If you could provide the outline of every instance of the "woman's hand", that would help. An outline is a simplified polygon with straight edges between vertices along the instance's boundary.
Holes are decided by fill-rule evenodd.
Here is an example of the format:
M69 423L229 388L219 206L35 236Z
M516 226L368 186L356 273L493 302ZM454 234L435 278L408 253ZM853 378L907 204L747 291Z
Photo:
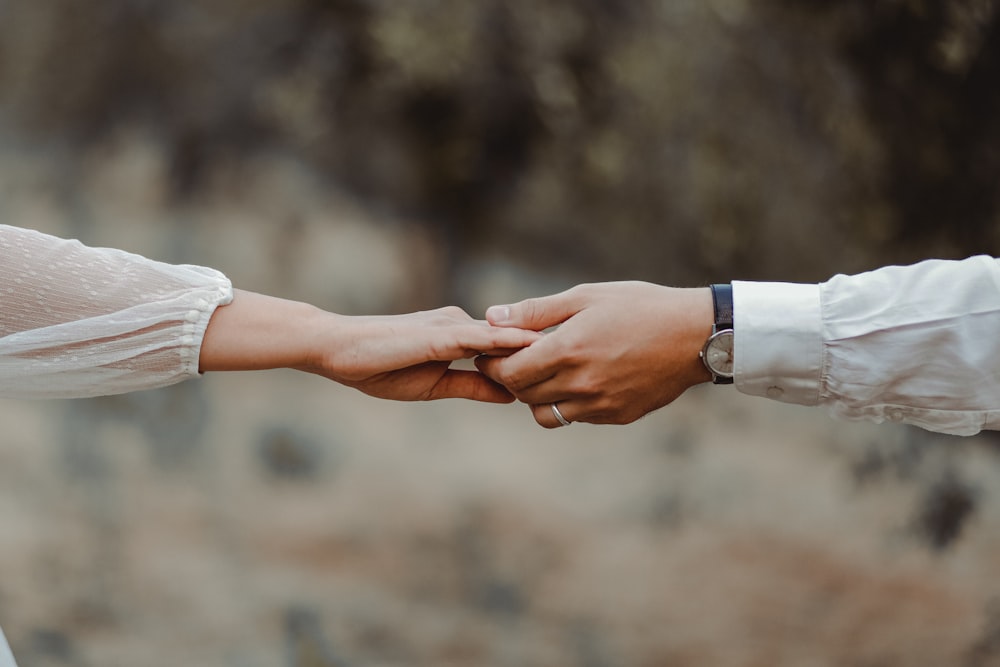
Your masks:
M200 358L202 371L249 370L288 367L314 373L380 398L409 401L457 398L504 403L514 400L508 391L477 371L450 368L452 361L482 355L504 355L534 343L542 334L515 328L491 327L487 322L474 320L457 306L402 315L352 317L330 313L306 304L237 290L232 304L218 308L206 330Z
M481 401L506 403L515 400L508 391L476 370L461 370L449 368L452 361L485 355L506 355L534 342L541 334L514 328L501 335L504 330L473 319L458 307L445 307L437 310L400 315L357 317L339 317L340 323L336 327L338 342L317 347L318 356L303 369L319 374L373 396L398 400L431 400L443 398L464 398Z

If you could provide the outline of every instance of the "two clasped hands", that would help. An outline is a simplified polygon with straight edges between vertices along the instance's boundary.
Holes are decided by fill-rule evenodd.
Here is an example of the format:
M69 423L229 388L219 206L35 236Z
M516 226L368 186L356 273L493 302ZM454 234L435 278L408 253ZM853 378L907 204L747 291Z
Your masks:
M200 357L201 371L244 370L288 367L315 373L377 397L398 400L461 398L506 404L516 399L529 405L537 423L550 429L573 422L625 424L671 402L691 386L711 379L698 354L713 325L712 296L707 288L677 289L637 281L580 285L559 294L488 308L485 321L475 320L458 307L400 315L356 317L333 314L305 304L238 290L231 305L218 307L205 334ZM478 371L451 368L452 361L473 357Z
M639 282L611 282L576 286L562 293L489 308L483 322L456 308L387 316L344 316L303 303L236 289L222 272L206 267L167 264L115 249L96 248L22 228L0 225L0 282L5 291L0 316L0 396L20 398L78 398L162 387L208 371L292 368L317 374L377 397L407 401L457 397L503 403L517 399L529 405L538 424L551 428L574 422L625 424L673 401L689 387L706 381L733 382L741 393L802 405L824 407L837 417L906 423L945 433L971 435L983 429L1000 429L1000 365L996 332L1000 329L1000 260L986 255L884 267L856 275L837 275L820 284L735 281L706 288L674 288ZM452 368L452 361L475 358L476 369Z

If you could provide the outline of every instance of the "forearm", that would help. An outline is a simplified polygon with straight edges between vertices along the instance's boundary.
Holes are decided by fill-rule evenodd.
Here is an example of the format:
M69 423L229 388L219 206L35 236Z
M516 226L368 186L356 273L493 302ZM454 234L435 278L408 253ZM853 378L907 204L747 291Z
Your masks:
M201 349L201 371L226 371L289 368L310 372L378 397L406 401L457 397L492 402L510 402L510 394L478 373L449 368L452 361L481 354L519 349L537 340L540 335L528 331L496 329L473 319L456 307L400 315L348 316L331 313L303 303L237 290L232 303L217 310L210 322Z
M219 371L261 370L280 368L311 369L317 365L316 350L332 350L338 347L335 337L346 325L345 318L327 312L308 304L236 289L232 303L217 309L210 321L201 345L200 372Z
M1000 301L1000 262L986 256L959 261L930 261L907 267L889 267L854 276L838 276L819 286L796 286L790 291L779 285L735 283L737 387L749 393L805 404L825 406L838 417L911 423L931 430L968 435L985 428L1000 428Z
M510 393L476 372L449 368L452 361L487 353L504 354L534 343L541 335L531 331L495 329L455 307L401 315L353 317L326 312L310 305L245 291L235 292L225 275L205 267L166 264L114 249L93 248L28 230L0 225L0 392L3 397L80 397L112 394L164 386L209 371L291 368L311 372L379 397L400 400L459 398L509 403Z

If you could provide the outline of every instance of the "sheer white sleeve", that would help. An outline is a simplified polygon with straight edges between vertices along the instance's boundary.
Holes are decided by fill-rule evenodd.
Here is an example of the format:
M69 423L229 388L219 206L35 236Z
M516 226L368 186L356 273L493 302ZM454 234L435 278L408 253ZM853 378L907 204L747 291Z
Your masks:
M164 386L198 375L201 340L215 309L232 301L232 284L222 273L206 267L165 264L120 250L88 247L77 241L61 239L30 230L0 224L0 397L63 398L105 395Z

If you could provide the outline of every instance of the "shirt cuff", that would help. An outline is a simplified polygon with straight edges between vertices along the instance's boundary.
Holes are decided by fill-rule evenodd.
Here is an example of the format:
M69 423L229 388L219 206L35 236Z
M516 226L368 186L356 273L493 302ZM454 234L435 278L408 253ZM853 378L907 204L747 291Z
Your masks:
M733 281L734 312L734 356L735 386L742 393L803 405L816 405L819 401L823 362L823 345L819 285L803 284Z

